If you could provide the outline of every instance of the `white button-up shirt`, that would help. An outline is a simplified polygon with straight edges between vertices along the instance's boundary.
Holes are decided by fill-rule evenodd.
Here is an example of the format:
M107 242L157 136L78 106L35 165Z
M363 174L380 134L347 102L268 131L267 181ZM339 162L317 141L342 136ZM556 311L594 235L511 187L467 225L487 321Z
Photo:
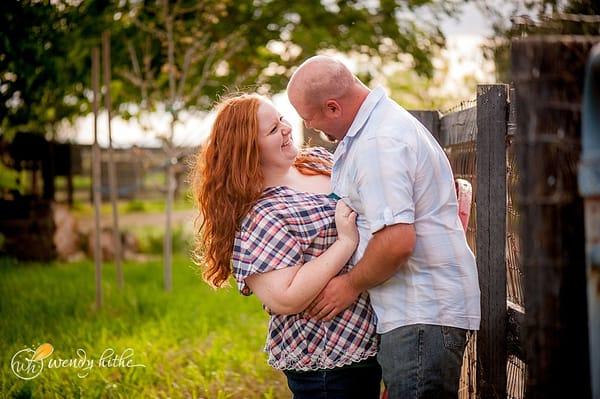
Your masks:
M480 293L475 258L468 245L458 214L458 208L452 171L446 155L435 139L421 123L395 102L387 97L383 88L378 87L371 92L362 105L346 135L335 150L332 177L332 190L348 202L358 215L357 221L360 237L359 245L353 259L355 263L361 259L373 234L387 226L400 223L413 224L416 232L416 242L414 250L406 265L399 268L398 272L384 283L369 290L372 304L378 318L377 333L384 333L401 326L421 323L456 327L473 330L479 329L480 319Z

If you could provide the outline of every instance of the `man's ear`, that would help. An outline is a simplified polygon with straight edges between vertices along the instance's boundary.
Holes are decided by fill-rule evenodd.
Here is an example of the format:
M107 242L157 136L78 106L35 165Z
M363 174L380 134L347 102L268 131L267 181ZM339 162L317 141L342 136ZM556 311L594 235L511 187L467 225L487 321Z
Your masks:
M341 116L341 106L336 100L330 99L332 100L327 100L325 104L325 114L329 117L337 118L337 117Z

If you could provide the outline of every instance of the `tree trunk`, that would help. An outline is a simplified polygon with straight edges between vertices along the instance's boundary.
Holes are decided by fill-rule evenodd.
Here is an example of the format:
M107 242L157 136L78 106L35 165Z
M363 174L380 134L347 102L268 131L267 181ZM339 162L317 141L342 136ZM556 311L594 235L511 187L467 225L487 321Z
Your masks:
M173 17L169 10L169 4L168 0L163 0L162 4L163 8L167 37L169 76L169 98L168 107L171 114L171 118L169 135L166 144L166 151L167 155L166 172L167 198L166 203L166 219L163 254L164 252L164 287L167 292L171 291L172 287L172 233L171 224L175 182L173 174L173 149L174 129L178 118L175 109L176 94L175 83L176 78L175 61L175 46L173 34Z
M106 87L105 100L105 105L107 116L109 144L108 153L109 157L108 161L110 194L110 198L112 206L113 224L113 235L114 257L116 272L117 284L120 289L124 289L124 280L122 268L122 256L121 235L120 233L117 200L117 181L112 142L111 119L111 108L110 85L111 78L110 69L110 40L109 31L104 31L102 37L103 55L104 83Z
M93 97L93 109L94 117L93 122L94 138L94 142L92 150L92 175L93 195L95 222L95 234L94 249L95 271L96 295L96 308L100 309L103 303L102 280L102 256L100 242L100 229L101 183L101 154L97 136L98 103L99 91L99 49L95 47L92 52L92 75Z
M173 174L173 167L170 148L169 150L166 168L166 179L167 193L165 214L166 218L164 241L164 290L170 292L172 289L172 210L173 206L175 182Z
M177 118L176 114L171 114L170 133L170 138L167 144L166 152L167 156L166 169L166 183L167 191L165 215L165 225L164 246L163 250L164 254L164 289L167 291L172 291L172 215L174 196L176 185L173 166L177 163L173 153L172 139Z

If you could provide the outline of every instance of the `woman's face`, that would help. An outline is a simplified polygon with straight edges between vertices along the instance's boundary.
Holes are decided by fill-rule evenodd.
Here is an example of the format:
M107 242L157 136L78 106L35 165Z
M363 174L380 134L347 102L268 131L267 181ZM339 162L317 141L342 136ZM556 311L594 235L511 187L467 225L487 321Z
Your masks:
M276 167L290 167L293 163L298 151L293 142L291 126L288 121L283 118L275 108L268 100L264 99L260 104L257 113L259 129L258 136L258 143L260 152L261 164L263 168Z

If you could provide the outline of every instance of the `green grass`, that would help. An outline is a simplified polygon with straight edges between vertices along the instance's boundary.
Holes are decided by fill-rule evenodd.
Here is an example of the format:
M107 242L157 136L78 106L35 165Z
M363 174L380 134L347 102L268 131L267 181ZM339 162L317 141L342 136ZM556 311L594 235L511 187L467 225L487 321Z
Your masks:
M163 226L144 226L140 228L134 227L127 228L138 240L138 252L145 254L151 254L160 255L163 253L164 233L165 230ZM189 234L185 232L183 226L180 224L175 224L172 228L172 247L174 252L190 251L193 241L193 237Z
M162 288L162 261L124 264L126 287L122 293L116 286L113 264L105 264L103 272L104 306L99 312L94 309L94 267L91 261L69 264L50 264L18 263L9 259L0 259L0 365L0 398L51 398L66 397L99 398L289 398L283 374L269 367L262 349L266 333L268 317L262 310L256 298L244 298L233 288L214 291L201 281L194 266L183 256L176 256L174 263L172 293L165 293ZM45 342L53 344L54 352L49 359L77 359L76 349L82 348L96 364L84 379L77 376L79 369L45 367L39 376L29 381L18 379L11 370L10 362L14 353L26 347L34 348ZM134 351L134 363L145 364L146 368L99 368L97 364L102 352L111 347L119 354L129 347Z
M73 175L73 186L74 190L89 190L91 185L91 176L81 175ZM55 177L55 188L58 190L66 190L67 184L67 178L63 176Z
M165 199L146 199L142 200L138 199L126 200L120 200L117 205L119 214L128 214L141 212L150 213L163 213L165 210ZM71 210L78 216L83 217L93 216L93 205L88 201L75 201ZM191 201L186 195L175 199L173 206L173 210L189 210L195 208ZM112 215L112 204L108 201L104 201L102 204L100 209L101 215Z

